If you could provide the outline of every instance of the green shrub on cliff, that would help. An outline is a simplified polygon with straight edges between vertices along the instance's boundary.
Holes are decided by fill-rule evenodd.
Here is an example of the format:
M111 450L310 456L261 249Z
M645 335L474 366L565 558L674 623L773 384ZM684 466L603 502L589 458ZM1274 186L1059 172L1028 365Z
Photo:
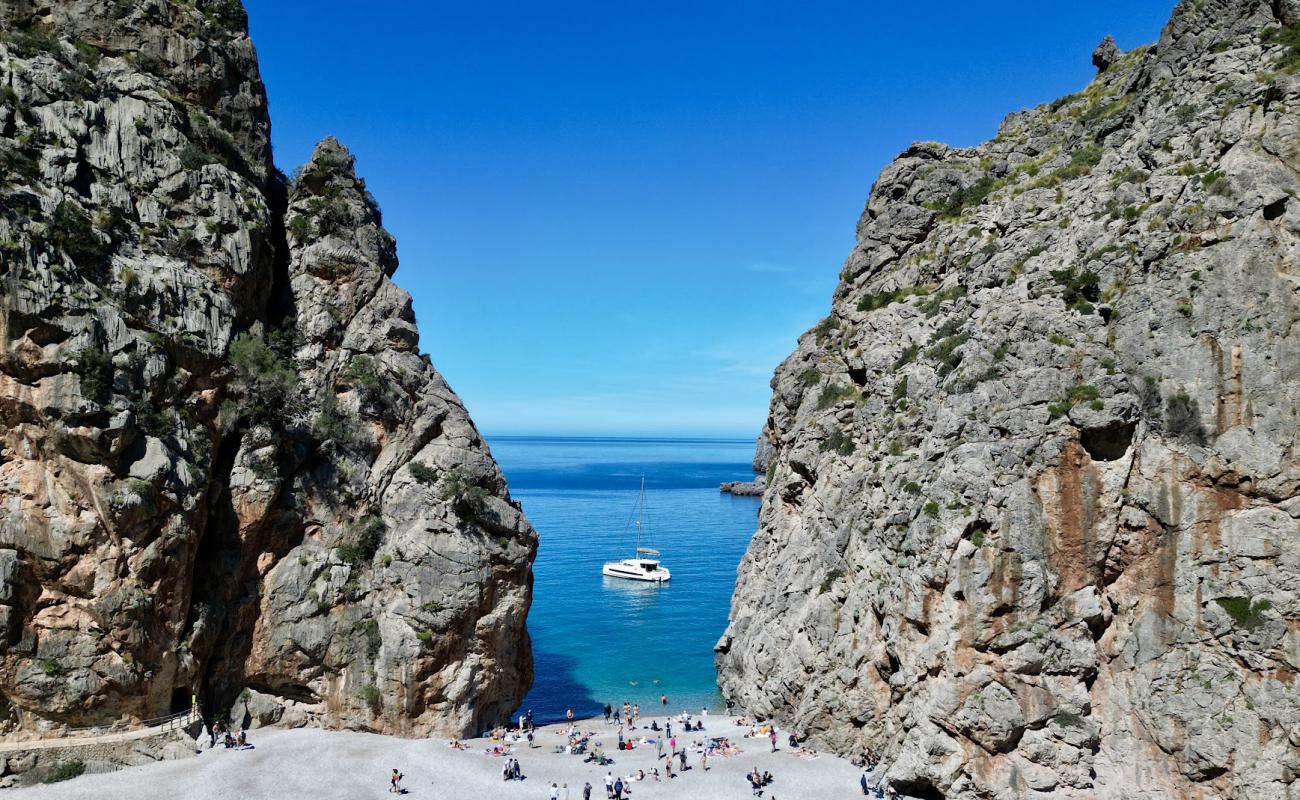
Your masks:
M51 784L69 780L80 776L84 773L86 768L84 762L77 760L60 762L49 774L44 780L44 783Z
M1055 282L1062 287L1062 299L1067 307L1082 314L1090 314L1094 312L1093 302L1097 302L1100 296L1099 277L1097 273L1090 270L1078 271L1073 268L1063 270L1055 270L1050 273Z
M934 210L938 211L944 218L955 218L960 216L965 209L982 204L1001 184L991 176L986 174L969 186L961 188L951 194L943 203L935 205Z
M80 350L74 355L74 362L78 370L81 393L87 399L98 404L105 404L110 399L114 374L114 368L111 357L106 350L91 347Z
M95 229L89 216L75 204L65 200L57 205L48 223L47 234L49 242L65 253L78 267L90 270L97 270L102 267L111 251L111 245L102 239Z
M1300 22L1284 27L1270 29L1264 32L1262 39L1265 44L1274 45L1284 45L1286 49L1276 65L1281 71L1292 72L1300 70Z
M818 449L822 452L833 451L842 456L852 455L856 448L856 445L852 438L839 429L832 431L820 444Z
M238 335L230 345L228 357L233 374L232 386L240 414L267 420L283 419L296 405L297 376L285 359L270 348L264 340L246 332Z
M387 526L379 516L370 513L352 525L347 534L344 542L337 547L339 558L353 567L361 567L371 564L382 542L382 538Z
M857 395L857 391L853 387L837 384L828 384L819 395L816 404L817 410L825 410L837 404L843 400L848 399Z
M372 684L367 684L362 688L361 693L362 698L373 714L378 714L382 709L382 692L378 687Z
M438 480L439 472L435 469L423 463L417 461L413 461L408 465L408 469L414 479L421 483L432 485Z
M1262 612L1271 607L1271 603L1266 598L1253 601L1245 597L1216 598L1216 602L1231 617L1236 624L1248 630L1254 629L1263 622Z

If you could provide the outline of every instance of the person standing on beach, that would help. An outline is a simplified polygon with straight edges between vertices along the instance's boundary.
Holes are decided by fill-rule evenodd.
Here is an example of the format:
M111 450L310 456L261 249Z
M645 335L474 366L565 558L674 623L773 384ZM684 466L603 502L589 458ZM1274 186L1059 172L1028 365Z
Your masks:
M588 782L584 782L584 784L582 796L582 800L591 800L591 793L592 789L591 785L588 780Z
M390 793L401 793L400 782L404 776L402 774L398 769L394 768L390 777Z
M772 725L769 735L769 738L771 746L771 752L777 752L777 742L778 736L776 726Z
M708 765L707 750L701 752L701 756L700 761L702 771L707 772L709 768L708 769Z
M573 709L569 708L566 713L566 717L569 722L572 722L574 719L574 714Z
M670 755L675 756L677 752L677 740L675 736L670 738L669 742L670 744Z
M529 750L534 748L534 733L532 728L530 727L527 732L526 737Z
M550 800L559 800L559 789L556 783L552 783L550 794Z
M612 708L610 704L606 703L604 706L603 711L604 719L607 725L610 721L612 712Z
M679 753L681 770L680 771L684 773L687 769L687 754L686 749L684 746Z
M607 772L605 779L607 798L612 798L613 796L614 779L611 772Z
M640 716L639 704L635 704L632 709L632 716L634 725Z

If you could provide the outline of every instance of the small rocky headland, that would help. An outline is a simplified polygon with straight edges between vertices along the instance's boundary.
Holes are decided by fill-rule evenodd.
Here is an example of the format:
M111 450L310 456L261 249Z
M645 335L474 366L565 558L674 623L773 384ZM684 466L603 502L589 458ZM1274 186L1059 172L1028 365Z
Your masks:
M1183 0L1156 42L1125 53L1109 38L1091 54L1096 77L1076 94L1007 116L992 140L970 149L923 141L906 148L874 182L827 314L778 368L751 481L722 485L721 491L762 496L757 532L740 567L727 630L715 646L721 692L743 713L797 733L828 761L798 765L819 798L834 790L811 776L860 772L829 756L867 756L872 783L918 800L1106 799L1296 800L1300 786L1300 0ZM325 797L331 771L410 751L470 797L499 778L478 753L431 753L427 740L479 736L515 713L534 677L527 627L537 537L460 399L421 351L411 297L394 283L397 247L346 146L328 136L291 176L272 163L267 95L239 0L0 0L0 787L62 779L206 751L214 722L286 743ZM271 781L285 768L270 747L250 758ZM134 796L164 791L141 777ZM726 722L738 740L752 725Z

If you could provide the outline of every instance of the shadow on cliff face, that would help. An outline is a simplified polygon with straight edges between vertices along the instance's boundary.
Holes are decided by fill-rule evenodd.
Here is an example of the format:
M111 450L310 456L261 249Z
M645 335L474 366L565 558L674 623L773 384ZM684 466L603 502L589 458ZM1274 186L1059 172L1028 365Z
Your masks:
M277 559L301 542L304 532L299 518L284 511L282 494L255 530L241 533L241 524L230 489L231 474L249 425L243 421L225 433L216 451L207 500L208 518L193 559L193 584L188 627L198 672L192 679L206 709L227 709L245 685L244 665L251 649L253 632L259 610L261 585L256 559L263 553L273 553ZM251 318L262 321L271 330L293 330L297 312L289 279L289 250L285 224L288 202L286 179L277 169L272 171L262 187L269 208L270 238L269 265L271 285ZM284 462L285 441L277 441L280 462ZM284 472L291 476L295 464Z
M514 715L532 710L536 724L545 724L565 720L567 709L573 709L576 718L585 718L599 715L603 707L575 677L576 659L562 654L534 651L534 684Z

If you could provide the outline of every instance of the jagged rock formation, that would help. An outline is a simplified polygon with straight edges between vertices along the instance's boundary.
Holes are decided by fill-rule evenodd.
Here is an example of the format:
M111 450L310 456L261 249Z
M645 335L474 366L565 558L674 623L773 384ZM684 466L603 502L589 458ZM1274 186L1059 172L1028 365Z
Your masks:
M764 493L766 480L764 476L758 476L754 481L740 481L724 482L720 484L720 492L739 496L760 496Z
M395 246L343 147L325 140L297 180L289 182L271 165L267 105L242 7L230 0L0 0L0 325L0 733L32 734L53 728L157 716L198 696L210 712L232 707L237 720L357 727L406 734L471 731L510 712L532 679L526 619L536 538L456 395L421 354L409 296L389 280L397 265Z
M769 438L768 432L765 428L760 434L756 441L755 450L755 455L752 462L752 467L755 473L766 474L775 455L775 448Z
M768 470L775 451L768 437L767 429L763 429L755 443L755 453L752 463L752 467L757 476L753 481L743 481L725 482L720 485L720 492L741 496L761 496L766 488Z
M1083 93L1006 118L995 140L971 149L915 144L883 172L871 194L829 315L776 372L768 431L778 451L755 538L741 566L728 629L718 646L722 688L745 708L775 717L839 751L869 750L884 763L889 784L915 798L1293 798L1300 792L1300 497L1300 361L1300 75L1300 5L1292 0L1198 0L1181 4L1156 45L1125 54L1099 49L1099 76Z

